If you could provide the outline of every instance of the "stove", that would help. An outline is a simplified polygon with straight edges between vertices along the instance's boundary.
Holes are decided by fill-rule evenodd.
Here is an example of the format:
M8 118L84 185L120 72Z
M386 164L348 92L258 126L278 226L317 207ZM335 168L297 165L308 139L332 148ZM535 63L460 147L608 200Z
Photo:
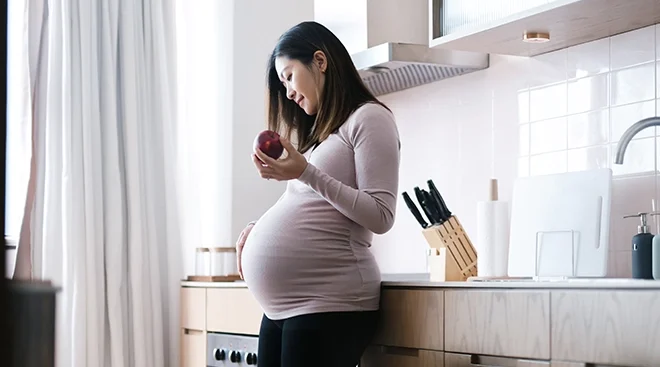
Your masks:
M258 336L248 336L220 333L213 333L209 332L207 335L207 367L214 367L229 366L234 367L257 366Z

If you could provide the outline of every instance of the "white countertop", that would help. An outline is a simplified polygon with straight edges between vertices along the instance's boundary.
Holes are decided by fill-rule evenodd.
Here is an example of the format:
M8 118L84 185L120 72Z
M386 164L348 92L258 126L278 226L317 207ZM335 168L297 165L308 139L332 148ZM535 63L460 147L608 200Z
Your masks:
M660 290L660 281L622 278L579 279L559 280L531 280L483 281L449 282L431 281L427 274L382 274L382 287L442 288L501 289L639 289ZM182 280L181 285L185 287L226 288L247 288L245 281L223 282L196 282Z
M444 288L498 289L632 289L641 289L660 290L660 281L648 280L626 279L603 279L585 280L582 279L578 280L534 281L512 281L490 282L478 281L456 282L443 282L426 280L414 281L383 281L381 286L388 287Z

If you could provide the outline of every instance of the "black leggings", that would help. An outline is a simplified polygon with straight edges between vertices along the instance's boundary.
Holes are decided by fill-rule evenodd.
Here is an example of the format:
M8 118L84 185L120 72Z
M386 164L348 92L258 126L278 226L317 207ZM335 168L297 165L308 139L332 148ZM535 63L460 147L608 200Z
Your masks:
M370 342L374 334L378 320L378 311L365 311L361 312L331 312L302 315L282 320L272 320L263 315L259 334L258 357L258 367L353 367L357 366L362 354Z

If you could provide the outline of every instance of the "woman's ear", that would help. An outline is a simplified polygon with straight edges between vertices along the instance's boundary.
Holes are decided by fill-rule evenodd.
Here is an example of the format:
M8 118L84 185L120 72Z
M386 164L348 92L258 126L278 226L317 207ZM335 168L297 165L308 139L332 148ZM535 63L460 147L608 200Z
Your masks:
M327 60L326 56L321 50L314 52L313 59L319 69L321 73L325 73L325 72L327 68Z

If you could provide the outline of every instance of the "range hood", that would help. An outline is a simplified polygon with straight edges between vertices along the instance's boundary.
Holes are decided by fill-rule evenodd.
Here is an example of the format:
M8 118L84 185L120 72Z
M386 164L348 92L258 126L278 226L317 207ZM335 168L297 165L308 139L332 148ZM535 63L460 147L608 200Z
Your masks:
M466 51L458 51L428 47L431 38L430 25L433 19L429 15L429 0L315 0L315 20L330 29L345 45L352 57L354 63L367 87L377 96L395 92L484 69L489 66L489 54Z

